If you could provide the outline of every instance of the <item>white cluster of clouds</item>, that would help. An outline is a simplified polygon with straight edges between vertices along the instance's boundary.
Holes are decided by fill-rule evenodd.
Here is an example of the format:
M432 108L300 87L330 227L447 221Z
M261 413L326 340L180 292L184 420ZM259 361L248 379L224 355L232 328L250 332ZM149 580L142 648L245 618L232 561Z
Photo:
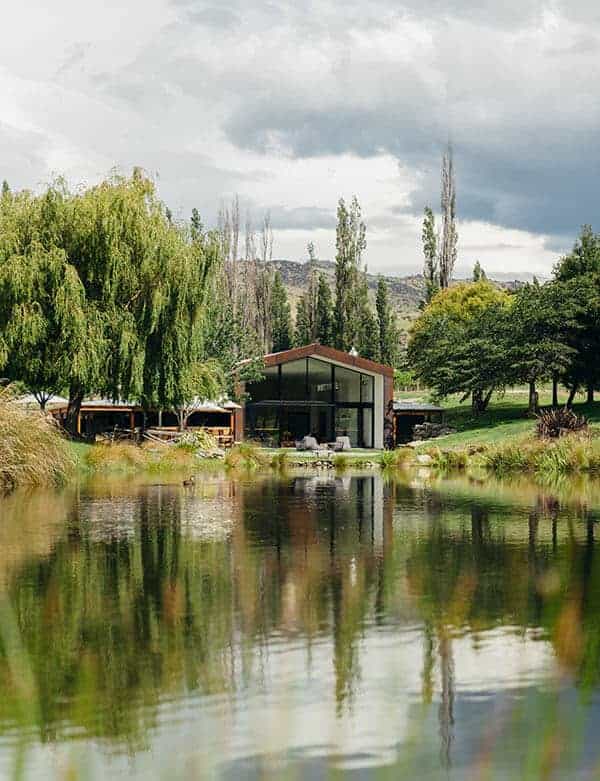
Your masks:
M139 164L157 178L161 195L181 218L197 207L210 224L221 201L238 193L257 218L270 209L276 229L276 256L302 258L307 240L314 240L322 257L333 257L336 199L357 194L367 218L370 268L399 274L420 268L420 221L425 203L438 204L440 154L449 138L455 147L459 197L460 263L466 268L479 258L488 270L548 272L559 253L569 248L582 222L596 222L597 138L600 127L600 7L588 0L436 1L424 4L411 0L249 0L105 0L102 4L68 0L24 0L4 12L0 60L0 176L16 187L37 187L59 172L74 182L94 182L116 167L126 171Z

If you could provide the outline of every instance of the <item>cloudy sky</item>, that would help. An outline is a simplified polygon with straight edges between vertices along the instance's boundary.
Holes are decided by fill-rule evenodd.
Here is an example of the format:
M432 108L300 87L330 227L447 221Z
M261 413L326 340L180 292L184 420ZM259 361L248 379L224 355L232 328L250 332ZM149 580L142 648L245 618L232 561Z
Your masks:
M581 223L600 224L597 218L600 164L600 5L590 0L299 0L52 0L22 0L3 12L0 58L0 174L13 188L42 186L55 173L65 174L72 183L93 183L116 167L124 172L139 164L157 179L160 194L182 219L196 205L208 223L213 222L220 203L237 193L256 221L270 210L276 230L275 256L304 259L306 242L313 239L322 258L333 258L336 199L358 195L368 225L368 262L371 270L402 274L421 267L420 223L424 204L439 205L439 159L449 138L455 147L460 238L459 263L465 269L478 259L491 271L548 273L559 254L570 247Z

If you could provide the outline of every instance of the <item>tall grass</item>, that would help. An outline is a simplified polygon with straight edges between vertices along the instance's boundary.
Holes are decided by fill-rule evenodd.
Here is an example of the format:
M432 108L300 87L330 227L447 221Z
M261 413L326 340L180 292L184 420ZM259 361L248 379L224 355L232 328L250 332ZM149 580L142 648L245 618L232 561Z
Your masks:
M249 443L240 443L228 450L225 456L225 465L229 468L244 471L254 471L271 465L271 459L261 448Z
M187 469L192 470L197 469L200 463L193 450L183 447L165 445L153 446L139 446L131 442L116 442L105 444L97 444L91 447L86 455L86 464L92 471L107 472L155 472Z
M571 434L556 440L545 440L528 438L509 442L491 449L484 455L484 465L491 471L500 475L518 472L525 472L548 475L587 473L600 473L600 438L586 435Z
M37 486L62 484L75 467L75 460L65 440L53 420L41 412L32 412L14 403L9 391L0 392L0 487L9 488L31 485Z
M390 469L399 468L413 462L415 458L415 454L413 449L406 447L401 447L393 450L387 450L381 453L380 460L381 467L384 469Z

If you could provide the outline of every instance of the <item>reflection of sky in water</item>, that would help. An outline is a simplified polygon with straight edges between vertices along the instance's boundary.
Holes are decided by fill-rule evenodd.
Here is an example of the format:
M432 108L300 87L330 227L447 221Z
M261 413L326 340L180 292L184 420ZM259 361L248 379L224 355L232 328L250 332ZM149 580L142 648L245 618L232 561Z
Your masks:
M86 730L68 719L49 730L47 744L33 743L25 755L29 777L65 777L75 766L88 777L193 778L218 774L228 778L281 777L287 758L299 763L303 777L319 779L330 765L360 779L391 763L417 768L421 777L460 779L493 766L492 778L514 778L537 743L541 757L548 748L545 729L570 768L590 770L600 758L595 742L586 738L600 722L595 683L586 699L573 685L572 646L558 643L556 613L579 599L595 569L593 531L582 514L562 513L549 501L517 499L515 508L426 485L385 485L378 475L366 478L312 476L235 482L216 478L186 490L180 485L135 486L106 496L82 493L68 517L69 536L56 536L56 575L52 575L52 555L42 570L26 570L12 597L21 597L36 584L40 592L42 620L55 601L62 560L68 573L79 539L106 579L93 621L106 609L109 631L140 633L140 681L129 700L118 705L143 725L141 744L129 748L119 735L86 739ZM11 718L6 718L0 745L0 774L9 778L19 729L8 730ZM195 683L188 667L202 657L211 671L206 681ZM81 640L81 653L103 664L102 636L98 656ZM114 592L108 587L118 557L121 570ZM147 667L157 673L146 680L141 673ZM148 630L137 627L147 612ZM99 699L97 708L110 710L110 704ZM198 628L191 632L190 606ZM510 587L515 601L503 603ZM565 624L577 634L580 625Z

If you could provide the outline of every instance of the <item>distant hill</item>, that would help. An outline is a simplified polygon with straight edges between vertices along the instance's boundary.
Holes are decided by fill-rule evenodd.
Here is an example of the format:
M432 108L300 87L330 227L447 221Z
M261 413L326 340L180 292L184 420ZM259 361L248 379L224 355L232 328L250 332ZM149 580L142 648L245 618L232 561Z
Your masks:
M424 297L425 287L424 280L421 275L412 275L401 277L383 275L389 287L392 305L397 314L401 328L406 331L419 312L419 306ZM294 315L296 302L308 287L310 266L308 262L303 263L284 259L270 261L269 265L279 271L288 294ZM327 277L334 295L335 273L335 264L330 261L318 260L317 264L319 271ZM367 277L370 295L374 303L379 274L368 273ZM507 280L505 274L502 279L492 280L502 287L513 290L523 283L519 280Z

